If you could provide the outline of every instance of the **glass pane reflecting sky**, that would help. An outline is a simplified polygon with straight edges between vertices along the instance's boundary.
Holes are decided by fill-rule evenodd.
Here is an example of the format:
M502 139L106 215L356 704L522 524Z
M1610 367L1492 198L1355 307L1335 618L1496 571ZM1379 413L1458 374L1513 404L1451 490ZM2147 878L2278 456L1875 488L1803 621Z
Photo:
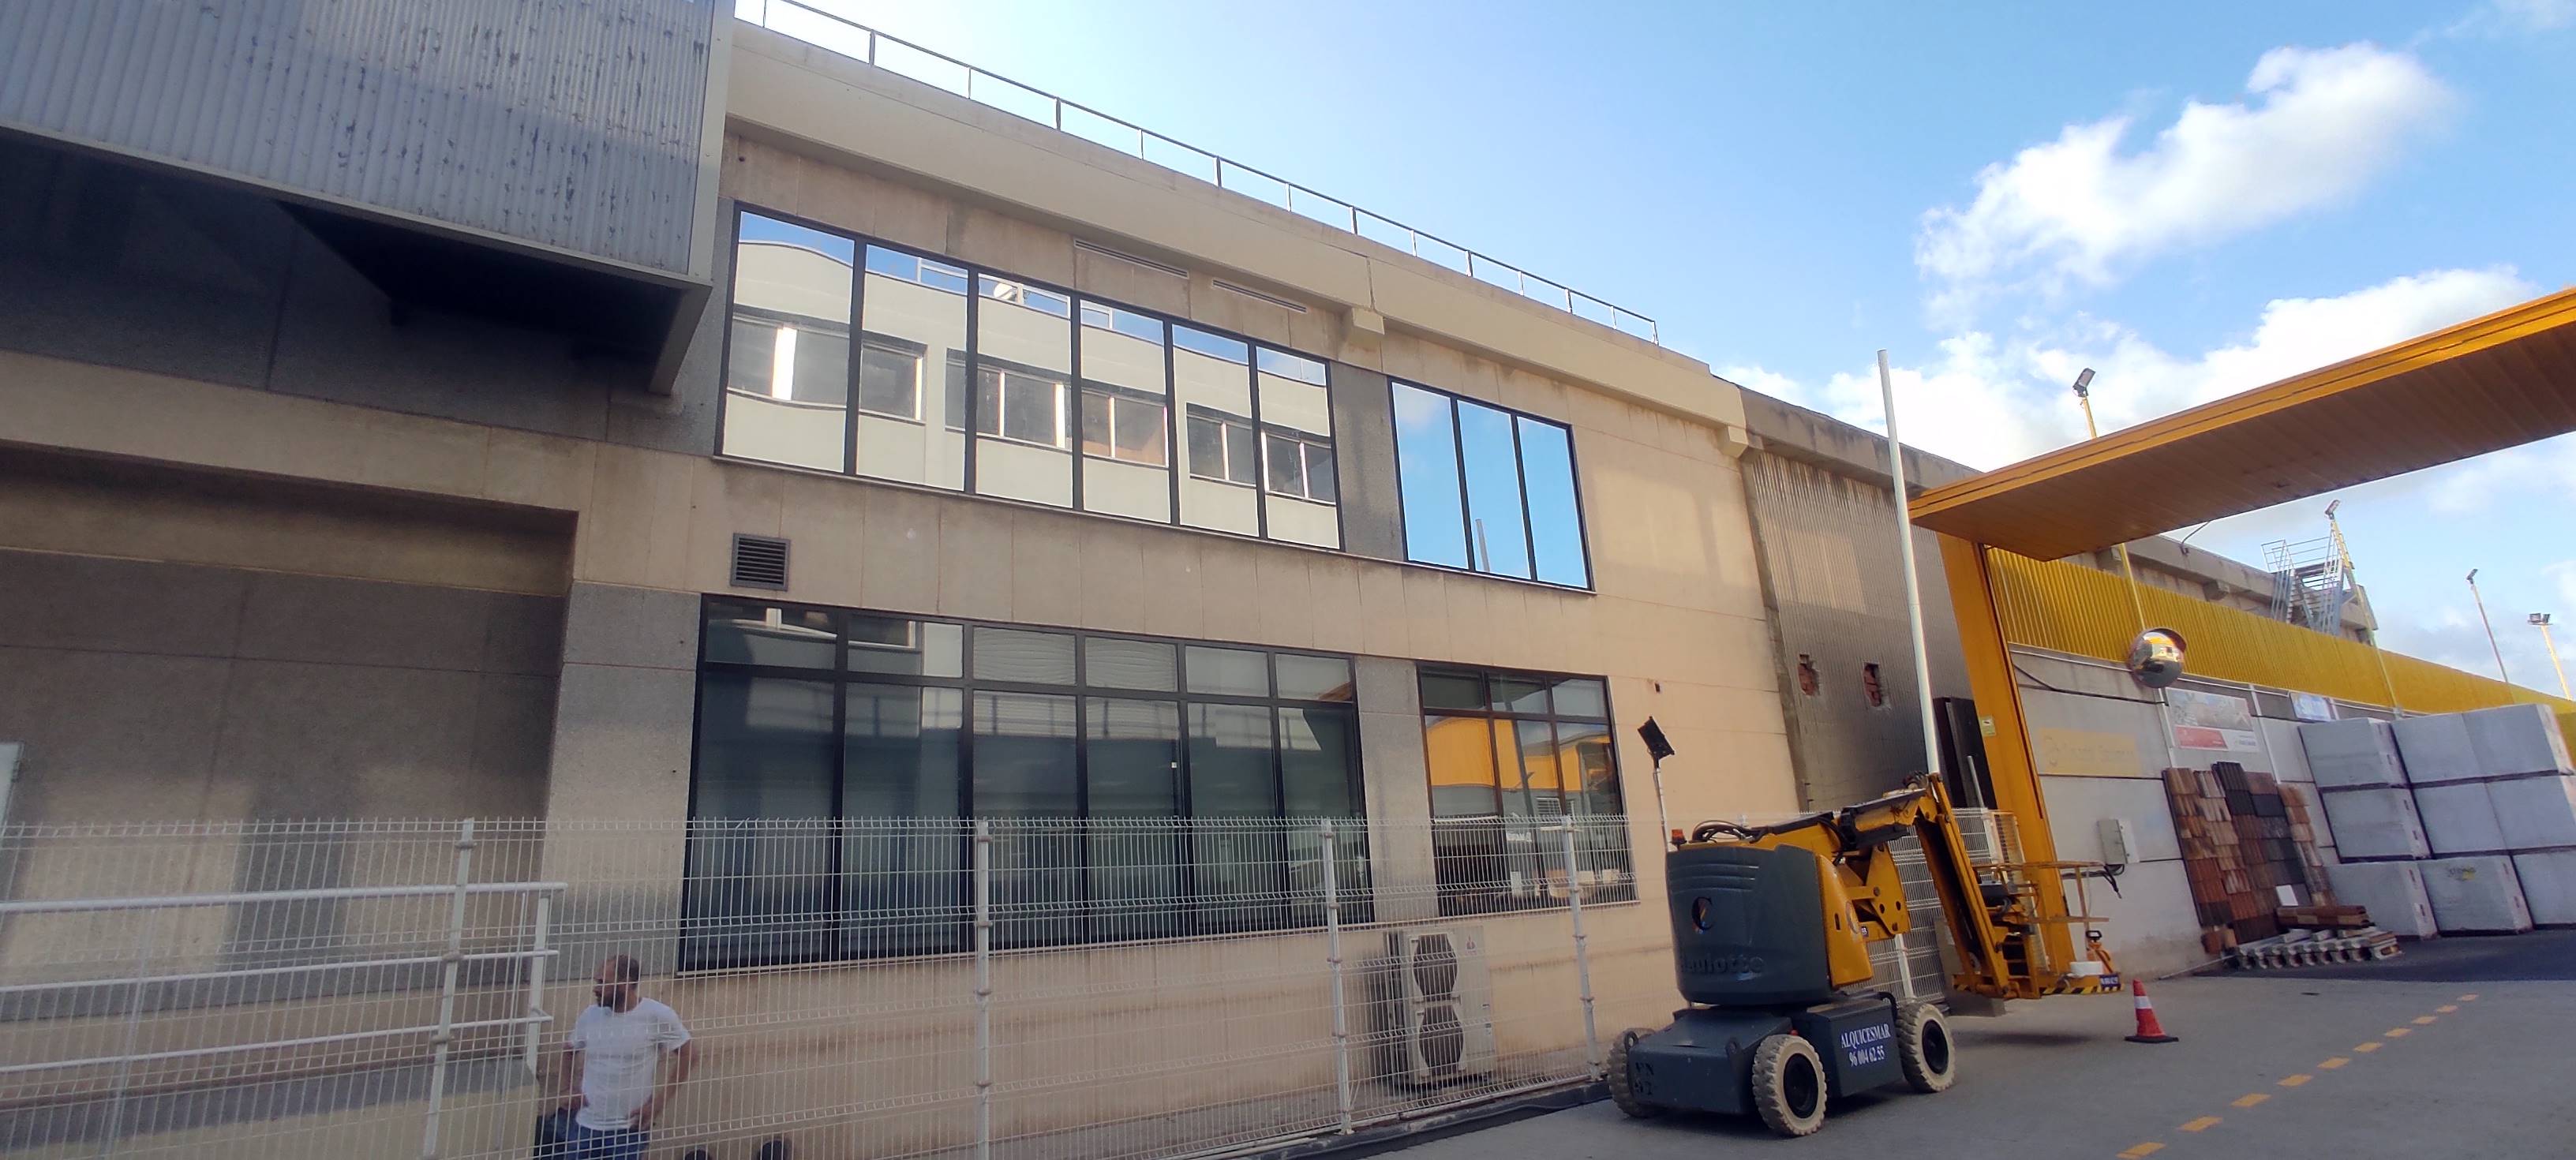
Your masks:
M1511 415L1463 400L1457 402L1460 446L1463 453L1468 503L1480 571L1525 578L1531 576Z
M855 243L849 239L746 212L740 216L740 237L743 242L767 242L794 245L832 257L846 265L855 261Z
M1451 403L1447 397L1398 383L1392 386L1407 553L1411 560L1464 568L1468 564L1451 417Z
M1582 532L1576 501L1568 431L1555 425L1523 417L1517 418L1537 579L1577 587L1589 586Z

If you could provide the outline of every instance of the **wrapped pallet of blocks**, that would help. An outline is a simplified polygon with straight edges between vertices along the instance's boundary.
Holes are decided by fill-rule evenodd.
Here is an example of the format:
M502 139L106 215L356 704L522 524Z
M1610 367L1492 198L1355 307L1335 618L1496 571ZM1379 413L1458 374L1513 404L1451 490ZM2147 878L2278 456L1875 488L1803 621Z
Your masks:
M2560 774L2543 775L2497 780L2482 784L2503 840L2501 848L2517 852L2576 846L2576 777Z
M2576 848L2519 853L2512 856L2517 877L2521 884L2528 912L2535 926L2576 926Z
M2370 718L2351 718L2337 721L2303 723L2299 728L2300 739L2314 783L2321 789L2352 787L2401 787L2409 783L2391 723Z
M2565 738L2552 713L2542 704L2522 704L2480 710L2462 715L2484 777L2492 778L2575 772Z
M2534 926L2511 856L2489 856L2429 860L2420 864L2425 891L2439 931L2444 934L2491 934L2527 932Z
M2510 849L2499 819L2499 811L2490 794L2495 784L2471 781L2429 785L2418 783L2411 792L2429 849L2435 856L2458 856L2506 852Z
M2428 785L2477 780L2487 775L2471 735L2467 715L2454 713L2405 718L2394 722L2392 729L2407 781L2419 788Z
M2432 854L2412 792L2407 787L2319 786L2319 794L2339 856L2346 860L2392 859L2421 859Z
M2343 863L2326 867L2336 901L2363 906L2372 924L2403 937L2428 938L2437 936L2439 928L2429 901L2420 862L2402 861L2367 863Z

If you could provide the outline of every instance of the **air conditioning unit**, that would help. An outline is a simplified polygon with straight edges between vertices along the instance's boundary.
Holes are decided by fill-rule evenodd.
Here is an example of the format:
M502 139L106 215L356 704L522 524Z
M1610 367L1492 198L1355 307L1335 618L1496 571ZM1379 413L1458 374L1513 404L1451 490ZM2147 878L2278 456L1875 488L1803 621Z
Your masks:
M1416 1085L1431 1085L1466 1077L1490 1075L1496 1070L1491 978L1478 927L1446 926L1389 931L1390 1007L1396 1023L1389 1040L1395 1055L1393 1072Z

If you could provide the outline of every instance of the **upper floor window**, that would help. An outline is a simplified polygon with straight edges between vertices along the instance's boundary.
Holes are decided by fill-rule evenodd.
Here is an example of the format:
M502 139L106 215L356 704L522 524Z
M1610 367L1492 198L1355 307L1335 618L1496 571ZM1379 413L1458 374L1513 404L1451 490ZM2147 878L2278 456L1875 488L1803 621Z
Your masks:
M739 216L721 444L723 454L1336 549L1341 542L1327 368L1324 362L1019 278L747 211Z
M1417 562L1576 587L1590 586L1583 525L1577 497L1570 431L1564 425L1398 381L1392 385L1399 476L1408 558Z

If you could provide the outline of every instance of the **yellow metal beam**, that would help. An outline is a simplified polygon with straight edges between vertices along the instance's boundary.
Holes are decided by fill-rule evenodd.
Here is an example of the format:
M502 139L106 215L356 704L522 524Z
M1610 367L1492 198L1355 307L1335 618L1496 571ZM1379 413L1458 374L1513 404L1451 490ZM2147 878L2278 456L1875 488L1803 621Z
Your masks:
M2015 816L2021 845L2019 862L2048 864L2057 860L2045 801L2039 784L2007 643L1996 610L1983 546L1946 534L1937 537L1987 757L1989 778L1996 798L1987 804ZM2063 895L2054 883L2040 883L2033 905L2048 964L2063 972L2074 959L2073 941L2068 928Z
M1924 492L1908 509L1915 525L2042 560L2055 559L2576 430L2576 289L2570 289L2360 356Z

